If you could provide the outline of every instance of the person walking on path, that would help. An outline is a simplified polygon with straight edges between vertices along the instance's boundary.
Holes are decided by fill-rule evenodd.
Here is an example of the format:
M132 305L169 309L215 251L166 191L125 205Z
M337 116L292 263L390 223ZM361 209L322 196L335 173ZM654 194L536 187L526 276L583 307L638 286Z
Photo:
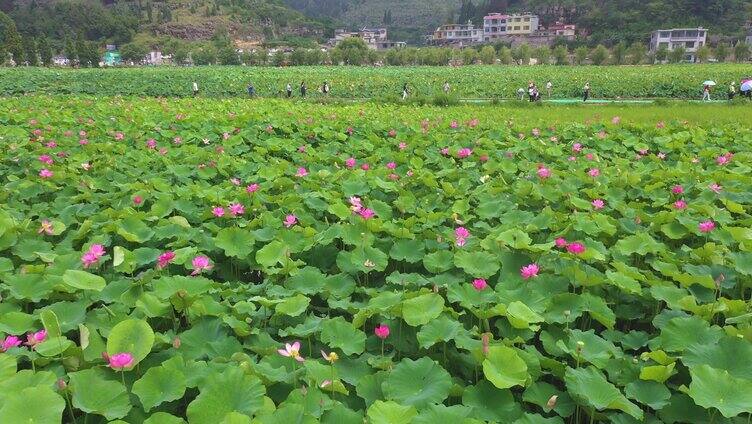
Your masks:
M300 93L302 98L305 98L306 96L307 87L304 81L302 81L300 85Z
M249 83L247 89L247 90L249 97L254 97L256 93L253 83Z
M729 86L728 91L728 100L731 101L735 98L736 94L736 90L735 83L736 82L732 81Z
M520 87L517 91L517 95L519 100L522 101L524 100L525 91L524 88Z
M330 89L330 87L327 81L324 81L323 85L322 86L322 92L326 97L329 93Z
M446 80L443 86L443 91L445 95L448 95L451 89L450 85L449 84Z
M197 96L199 92L199 88L197 82L194 81L192 84L192 88L193 96L195 97Z
M529 81L528 86L527 92L528 94L529 102L533 102L534 100L534 95L535 85L533 81Z
M286 86L286 90L287 98L291 98L292 97L292 93L293 91L292 87L290 83L289 82Z
M404 83L402 93L402 99L403 101L406 100L409 94L409 90L408 85L407 83Z
M546 87L548 98L550 99L552 95L553 84L550 80L546 83Z
M705 85L703 89L703 94L702 101L711 101L710 92L710 87L709 85Z
M589 82L586 82L586 83L583 90L583 102L585 102L589 99L590 95L590 86Z

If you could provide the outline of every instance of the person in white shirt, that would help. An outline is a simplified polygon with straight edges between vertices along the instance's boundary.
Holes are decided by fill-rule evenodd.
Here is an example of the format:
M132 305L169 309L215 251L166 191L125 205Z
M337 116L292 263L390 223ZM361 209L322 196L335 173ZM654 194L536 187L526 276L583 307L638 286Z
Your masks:
M551 98L552 94L553 85L551 81L549 81L546 83L546 87L548 98Z
M193 96L195 97L197 96L199 92L199 88L197 82L194 81L192 85Z

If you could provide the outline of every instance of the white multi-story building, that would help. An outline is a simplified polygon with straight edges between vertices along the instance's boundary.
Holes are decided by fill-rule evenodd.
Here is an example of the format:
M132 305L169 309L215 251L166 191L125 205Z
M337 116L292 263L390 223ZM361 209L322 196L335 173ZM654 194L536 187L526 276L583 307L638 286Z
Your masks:
M405 42L393 41L389 40L387 30L386 28L362 28L361 30L352 32L341 29L335 30L335 37L329 40L329 45L334 46L344 39L355 37L363 39L369 48L377 50L384 50L392 48L398 48L407 46Z
M437 28L430 40L433 44L442 44L469 45L483 42L483 28L476 28L470 21L466 24L449 24L443 25Z
M483 34L483 41L493 41L497 39L502 39L508 36L530 35L539 30L539 16L528 13L510 15L498 13L492 13L484 17Z
M657 30L652 32L650 44L650 51L653 53L663 48L669 51L681 48L685 48L685 60L690 61L695 61L697 49L705 45L707 41L707 30L701 27L699 28L681 28L661 30Z

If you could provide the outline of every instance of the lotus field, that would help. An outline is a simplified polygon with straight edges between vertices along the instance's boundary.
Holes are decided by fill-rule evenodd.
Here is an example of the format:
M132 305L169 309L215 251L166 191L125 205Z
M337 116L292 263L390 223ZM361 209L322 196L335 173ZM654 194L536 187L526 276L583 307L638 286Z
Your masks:
M639 423L748 423L752 412L752 218L752 131L744 125L637 119L614 114L547 124L497 107L330 106L288 102L31 96L0 100L0 296L0 421L4 423L148 424L325 423L513 423L520 424Z
M291 84L297 98L299 82L305 81L309 89L308 98L323 97L317 90L327 80L331 86L330 97L350 99L398 99L404 83L408 83L413 96L432 96L441 91L443 84L449 81L453 95L464 98L515 98L517 88L526 88L529 80L534 80L542 90L548 80L553 84L552 98L580 98L585 83L590 82L594 98L666 98L701 99L704 80L713 80L719 84L711 95L715 99L724 99L728 85L733 81L739 86L741 78L752 76L748 64L682 64L676 65L636 66L530 66L396 67L307 66L284 68L234 66L176 68L172 67L105 69L0 68L0 95L19 95L27 93L183 97L192 96L192 83L197 82L202 97L247 97L247 84L253 83L260 97L282 96L287 83Z

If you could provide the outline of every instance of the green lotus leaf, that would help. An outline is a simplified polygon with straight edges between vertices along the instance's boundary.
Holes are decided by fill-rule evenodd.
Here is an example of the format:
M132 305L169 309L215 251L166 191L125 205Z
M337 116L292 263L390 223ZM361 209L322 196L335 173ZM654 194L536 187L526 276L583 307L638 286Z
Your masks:
M411 263L416 263L421 261L424 256L424 244L416 240L397 240L390 250L389 255L392 258L396 260L405 261Z
M439 342L446 342L453 339L464 329L460 323L446 315L442 315L437 318L430 321L421 327L420 331L417 334L417 339L422 349L427 349Z
M484 375L493 385L500 389L507 389L516 386L525 386L530 378L526 362L521 358L513 348L502 346L492 346L482 364Z
M453 265L453 254L447 250L439 251L427 254L423 258L423 264L426 269L427 270L432 273L440 273L451 269Z
M69 374L73 405L84 412L101 415L111 420L125 417L132 408L125 386L112 375L107 375L100 369L88 369Z
M636 405L632 403L611 383L594 367L590 366L589 367L576 369L570 368L566 369L565 381L569 393L574 399L593 407L599 411L609 409L620 410L639 420L643 419L643 411Z
M0 409L0 414L4 422L13 423L50 424L58 424L62 422L62 414L65 407L65 400L58 394L48 387L30 387L16 391L5 396Z
M106 285L105 279L97 275L92 274L85 271L75 270L67 270L63 276L63 281L66 285L83 290L88 290L101 291Z
M472 408L471 413L472 417L478 419L491 422L502 422L506 420L514 420L522 414L522 409L520 404L515 399L510 390L496 388L492 384L485 380L481 380L476 385L467 387L462 394L462 404Z
M337 317L332 319L324 320L321 325L321 341L331 347L341 349L346 355L361 354L365 349L366 334L356 328L341 317Z
M237 227L230 227L220 230L215 238L215 245L223 250L227 256L244 259L253 251L255 239L249 231L241 229Z
M137 395L146 412L164 402L175 400L182 398L185 392L186 386L186 380L184 375L180 372L176 370L162 367L154 367L147 370L144 375L133 383L132 392Z
M111 356L120 353L130 353L133 357L133 362L128 368L134 367L148 355L152 348L155 338L154 332L146 321L133 319L126 319L115 325L110 332L107 339L107 353Z
M417 326L426 324L440 315L444 307L444 301L442 297L433 293L428 293L403 301L402 307L402 314L403 318L408 325Z
M752 413L752 381L733 377L727 370L719 370L703 364L690 368L691 382L687 393L697 405L708 409L717 408L724 417L731 418L744 413Z
M134 216L130 216L120 221L117 225L117 233L125 239L130 242L143 243L149 240L154 236L154 232L146 223Z
M235 412L251 417L263 406L265 390L259 379L256 377L244 374L239 368L227 367L223 372L210 374L199 388L199 395L188 405L187 412L188 421L193 424L208 424L219 423L230 413Z
M449 373L434 361L426 357L414 361L406 358L397 364L382 384L383 393L387 399L397 401L402 405L411 405L421 410L430 404L440 403L448 397L452 382Z
M476 252L460 251L454 254L454 264L465 271L470 276L482 278L487 278L492 276L497 273L500 268L497 257L486 252Z
M143 424L185 424L185 420L179 417L170 414L165 412L156 412L150 416L145 420L144 420Z
M625 388L625 393L627 397L645 405L646 405L655 410L659 410L668 405L671 393L665 385L654 381L645 381L637 380L628 384Z
M413 418L417 415L417 411L415 407L406 405L401 405L397 402L391 401L384 402L379 400L374 403L368 408L367 413L370 424L408 424L412 423Z

